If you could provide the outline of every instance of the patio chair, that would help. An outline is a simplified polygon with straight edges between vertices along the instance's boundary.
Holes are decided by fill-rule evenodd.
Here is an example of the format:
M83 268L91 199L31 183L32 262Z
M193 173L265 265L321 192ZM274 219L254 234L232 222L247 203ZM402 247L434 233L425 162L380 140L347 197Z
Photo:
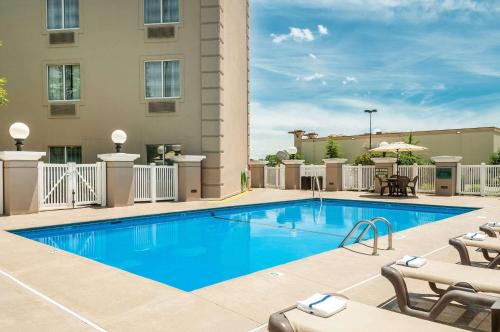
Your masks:
M416 196L416 189L419 176L417 174L412 180L408 182L407 188L409 188L414 196Z
M438 316L450 303L454 301L464 305L478 305L490 308L492 318L491 331L500 332L500 298L491 294L500 294L500 287L498 271L435 261L428 260L426 264L419 268L415 268L399 265L392 263L382 267L381 274L389 280L394 287L399 308L402 313L415 317L432 320L435 320ZM412 306L405 279L410 279L428 282L432 291L439 295L439 298L429 311L426 311ZM439 289L436 284L448 285L448 289Z
M391 194L390 184L389 183L386 178L385 178L378 176L377 175L377 179L379 183L380 189L380 195L383 196L385 192L386 189L389 189L389 194Z
M307 332L330 331L340 331L361 332L372 331L399 332L403 331L407 332L458 331L462 331L453 327L428 321L406 316L387 310L377 308L353 301L348 300L346 309L327 318L318 317L300 310L293 306L273 314L269 317L268 328L268 332Z
M463 265L473 266L472 265L470 257L467 247L477 248L481 250L483 256L488 263L486 267L491 269L495 269L500 263L500 241L498 238L488 237L482 241L476 241L467 239L462 236L458 237L449 239L449 244L457 249L459 254L462 266ZM494 253L497 255L495 257L491 257L489 253Z
M393 187L393 194L406 196L408 195L407 192L408 184L410 181L410 179L408 177L404 176L399 176L396 181L396 185L394 189Z

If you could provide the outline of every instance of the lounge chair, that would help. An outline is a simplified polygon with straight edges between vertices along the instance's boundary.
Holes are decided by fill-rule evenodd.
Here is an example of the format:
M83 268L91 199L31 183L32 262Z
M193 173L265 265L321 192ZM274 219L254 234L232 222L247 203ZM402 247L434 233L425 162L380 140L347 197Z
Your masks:
M328 318L322 318L309 314L298 309L294 306L278 312L270 316L268 327L269 332L303 332L336 331L363 332L370 331L399 332L403 331L408 332L414 331L419 332L424 331L428 332L437 331L462 331L450 326L435 323L406 316L390 311L370 306L353 301L349 301L346 309Z
M449 239L449 244L456 248L459 254L462 265L466 265L470 266L472 265L471 261L467 247L471 247L480 249L482 253L484 258L489 262L486 268L495 269L500 263L500 239L493 237L487 237L482 241L475 241L467 239L462 236L457 237ZM491 257L489 253L496 253L496 257Z
M453 301L466 305L474 304L489 307L492 315L492 327L491 331L500 332L500 298L489 294L500 294L500 275L498 271L428 260L426 264L419 268L414 268L398 265L394 263L382 267L382 275L388 279L392 284L395 290L398 305L402 313L412 316L425 319L435 320L440 313ZM429 283L430 289L440 296L440 297L430 310L426 311L415 308L411 305L405 278L424 281ZM439 289L436 284L448 285L448 289Z
M500 226L492 226L487 223L481 226L480 225L480 230L484 232L490 237L496 238L498 232L500 235Z
M417 183L419 178L418 175L413 178L413 179L408 182L407 188L409 188L414 196L416 196L416 191Z

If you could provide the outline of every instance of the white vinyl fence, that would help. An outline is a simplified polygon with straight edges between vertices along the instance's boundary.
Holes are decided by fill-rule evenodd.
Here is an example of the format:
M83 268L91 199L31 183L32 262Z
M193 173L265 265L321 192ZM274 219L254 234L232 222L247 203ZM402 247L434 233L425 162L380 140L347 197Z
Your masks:
M97 204L105 207L106 197L106 174L105 163L101 162L93 164L76 164L72 163L64 164L47 164L40 162L38 166L39 208L41 210L72 208L81 206Z
M431 193L435 192L436 167L433 165L418 165L416 164L412 165L399 165L399 175L406 176L411 179L415 178L415 176L418 176L417 187L417 192L427 193Z
M264 166L264 179L265 187L267 188L284 189L285 187L285 168L284 164L279 166L273 167Z
M349 190L366 191L374 189L375 166L371 165L342 165L342 177L343 181L342 190Z
M134 165L134 184L135 202L151 202L171 200L178 201L178 168L177 164L170 166L158 166L154 164L149 165Z
M458 193L466 195L479 195L483 196L488 195L500 195L500 165L486 165L483 163L479 165L464 165L458 164L457 169L457 189Z

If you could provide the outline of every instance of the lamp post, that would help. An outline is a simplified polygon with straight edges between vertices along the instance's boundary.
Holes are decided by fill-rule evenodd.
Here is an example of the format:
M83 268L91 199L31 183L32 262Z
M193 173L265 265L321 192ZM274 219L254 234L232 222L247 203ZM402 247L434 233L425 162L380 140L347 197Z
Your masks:
M16 150L21 152L24 144L24 140L29 136L30 132L29 127L25 124L20 122L16 122L10 126L9 131L10 136L15 140Z
M127 134L122 130L114 130L111 136L113 143L115 143L116 152L119 153L122 151L123 145L126 142L127 138Z
M371 109L373 110L364 110L364 112L369 114L370 121L369 144L369 148L371 151L372 147L372 113L376 113L378 111L375 109Z

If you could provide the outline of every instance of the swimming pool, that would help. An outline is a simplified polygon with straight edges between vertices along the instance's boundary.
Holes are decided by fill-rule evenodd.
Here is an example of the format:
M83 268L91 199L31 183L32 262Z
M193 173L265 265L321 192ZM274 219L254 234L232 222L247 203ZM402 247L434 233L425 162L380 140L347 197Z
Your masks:
M475 209L406 204L401 204L325 199L322 206L318 200L303 200L194 211L118 219L96 222L13 231L15 234L146 277L186 291L190 291L233 278L337 248L342 240L358 220L382 216L391 221L395 232L469 212ZM381 226L380 233L385 234L386 228Z

